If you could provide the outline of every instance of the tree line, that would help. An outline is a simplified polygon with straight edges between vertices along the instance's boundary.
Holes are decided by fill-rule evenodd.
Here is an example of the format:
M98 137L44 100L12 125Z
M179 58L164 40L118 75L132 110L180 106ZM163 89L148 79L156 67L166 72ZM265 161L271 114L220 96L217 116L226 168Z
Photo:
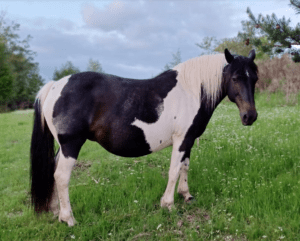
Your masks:
M21 40L18 34L15 32L19 30L20 25L15 23L7 24L4 19L5 14L1 14L0 19L0 105L4 105L11 109L15 109L22 105L28 105L32 103L37 92L43 84L43 80L39 73L38 63L34 62L35 53L29 49L29 41L32 37L28 35L25 39Z
M8 110L23 109L32 107L37 93L41 87L46 83L39 73L39 64L33 60L36 54L36 53L30 49L29 42L32 36L28 35L25 39L21 39L17 32L21 28L19 24L13 22L9 24L5 21L5 14L0 14L0 112ZM70 60L65 63L59 69L55 69L53 76L53 80L57 80L67 75L68 75L80 72L79 68L74 66ZM90 59L88 63L87 70L97 72L104 72L100 63L96 60Z
M22 41L17 33L21 25L15 23L7 24L5 21L5 14L0 14L0 112L3 107L11 109L32 107L36 94L41 87L45 82L39 73L39 64L33 61L36 53L31 50L29 43L31 36L29 35ZM218 39L214 37L205 37L201 43L196 43L196 46L203 50L202 54L206 54L223 53L227 47L232 53L247 56L251 49L256 49L256 60L269 59L286 51L290 53L294 62L300 62L300 51L292 48L293 45L300 45L300 26L299 22L293 29L290 25L290 19L283 18L279 19L275 14L263 16L260 13L256 18L248 6L247 11L249 19L241 22L242 26L242 31L238 32L237 36L232 38ZM80 72L79 68L75 67L71 61L68 61L59 68L54 70L53 80L58 80L65 76ZM166 64L162 70L164 71L172 68L181 62L181 53L179 48L176 53L172 53L172 61ZM86 70L105 73L99 61L90 59ZM300 0L290 0L289 5L294 8L296 14L300 14Z
M67 61L66 63L62 65L59 69L55 69L52 80L58 80L66 76L78 73L80 72L80 70L77 66L76 68L71 61ZM98 60L89 59L88 65L87 67L87 71L91 71L101 73L105 73L101 65Z

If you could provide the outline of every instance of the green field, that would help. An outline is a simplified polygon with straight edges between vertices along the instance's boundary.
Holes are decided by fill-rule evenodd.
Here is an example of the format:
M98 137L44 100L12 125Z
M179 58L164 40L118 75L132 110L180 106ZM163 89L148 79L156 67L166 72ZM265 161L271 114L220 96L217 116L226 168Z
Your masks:
M237 106L227 101L223 101L216 110L205 132L200 139L200 145L195 144L192 151L189 175L189 185L191 194L197 199L191 204L185 204L180 196L175 194L175 209L171 212L160 207L160 199L166 187L171 153L171 148L140 158L122 158L108 153L96 143L88 142L83 146L77 163L72 174L70 185L70 198L73 212L78 224L70 228L64 223L59 223L57 218L53 219L52 214L44 214L39 217L35 216L30 206L29 188L29 154L33 117L33 111L18 111L0 115L0 127L1 131L0 150L0 240L300 240L300 105L287 106L282 95L274 94L268 97L264 95L257 96L256 103L259 119L250 127L244 127L241 123Z

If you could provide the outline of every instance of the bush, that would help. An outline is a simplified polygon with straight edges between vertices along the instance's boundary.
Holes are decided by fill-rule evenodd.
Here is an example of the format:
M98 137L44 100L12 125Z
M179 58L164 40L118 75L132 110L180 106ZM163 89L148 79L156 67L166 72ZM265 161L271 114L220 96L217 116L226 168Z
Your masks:
M295 63L291 60L287 54L286 54L279 58L275 58L262 61L258 60L256 63L258 66L258 72L259 70L258 77L259 79L255 87L261 92L266 91L270 93L278 92L282 91L285 95L288 102L293 101L293 99L297 94L300 90L300 63Z

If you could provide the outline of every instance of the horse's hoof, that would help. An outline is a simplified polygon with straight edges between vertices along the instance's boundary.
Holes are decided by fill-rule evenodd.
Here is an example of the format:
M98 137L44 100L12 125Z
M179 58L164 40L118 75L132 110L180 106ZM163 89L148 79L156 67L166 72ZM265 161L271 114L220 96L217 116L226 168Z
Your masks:
M192 196L190 196L190 197L185 200L185 201L187 204L191 204L195 202L197 200Z
M174 204L168 204L166 205L161 205L162 208L168 208L169 211L173 211L171 210L175 209Z
M174 208L174 203L173 202L171 203L164 202L163 199L161 199L161 203L160 204L162 208L166 208L164 207L168 208L169 212L170 211Z
M64 219L60 217L59 218L59 222L66 222L70 228L71 227L74 226L77 222L74 217L69 217L68 219Z
M72 218L67 221L69 222L67 222L69 227L71 227L77 224L77 220L76 222L75 218Z
M59 209L55 210L51 210L53 214L53 217L56 218L59 216Z

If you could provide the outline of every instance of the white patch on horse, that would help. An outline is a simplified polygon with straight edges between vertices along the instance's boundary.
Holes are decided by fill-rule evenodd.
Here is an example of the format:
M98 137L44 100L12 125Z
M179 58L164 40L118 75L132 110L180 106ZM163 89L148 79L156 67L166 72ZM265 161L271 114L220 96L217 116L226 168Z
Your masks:
M36 96L35 102L41 106L45 105L44 104L44 102L47 96L49 91L50 91L50 89L55 82L54 81L50 81L41 88ZM41 118L42 128L44 128L44 114L42 110L41 114Z
M249 78L250 77L249 73L246 69L246 74Z
M61 92L64 87L68 82L69 79L71 75L69 75L54 83L47 96L43 106L43 112L49 128L51 132L58 143L57 131L54 125L53 124L53 110L56 103L58 99L61 95Z
M161 107L156 109L162 110L161 114L157 122L153 123L147 123L140 120L136 119L131 124L140 128L144 132L145 138L147 142L150 146L151 152L155 152L160 150L168 146L172 145L173 141L173 135L184 138L185 135L188 129L192 124L193 120L197 113L200 107L200 101L183 90L183 89L179 81L176 86L170 91L166 97L163 102L163 111Z
M73 216L69 198L69 192L68 190L71 173L76 160L75 159L70 157L66 158L63 154L61 150L60 152L59 159L57 165L57 167L54 174L55 181L57 188L60 204L59 221L64 221L68 223L68 226L73 226L76 222Z

